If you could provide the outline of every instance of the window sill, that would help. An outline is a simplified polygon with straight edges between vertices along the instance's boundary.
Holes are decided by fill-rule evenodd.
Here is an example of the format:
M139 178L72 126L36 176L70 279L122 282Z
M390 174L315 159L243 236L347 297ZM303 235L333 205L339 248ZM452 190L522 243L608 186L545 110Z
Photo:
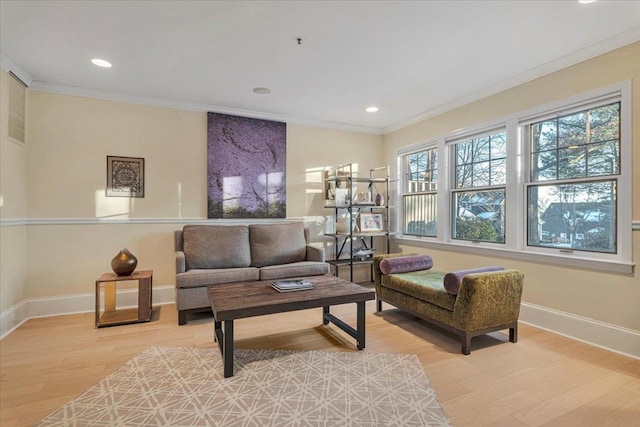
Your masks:
M536 263L556 265L567 267L571 267L620 274L632 274L634 271L634 262L627 262L604 260L599 260L581 257L577 253L569 254L559 253L554 255L531 252L520 250L507 249L484 246L472 246L453 242L447 243L403 236L394 238L394 242L419 247L430 248L440 250L472 254L487 256L488 255Z

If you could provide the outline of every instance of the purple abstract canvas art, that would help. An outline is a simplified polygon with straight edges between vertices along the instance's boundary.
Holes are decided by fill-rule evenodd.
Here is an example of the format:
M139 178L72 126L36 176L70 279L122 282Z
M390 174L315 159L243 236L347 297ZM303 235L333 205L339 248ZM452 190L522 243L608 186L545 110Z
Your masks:
M214 113L208 113L208 142L207 146L208 178L208 218L286 218L286 123Z

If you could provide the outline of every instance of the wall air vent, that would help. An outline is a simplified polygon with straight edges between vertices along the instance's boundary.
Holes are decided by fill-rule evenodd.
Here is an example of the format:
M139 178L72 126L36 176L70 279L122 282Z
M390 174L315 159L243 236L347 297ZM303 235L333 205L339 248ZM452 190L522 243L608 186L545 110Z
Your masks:
M25 143L25 121L26 111L25 107L26 93L26 84L10 71L9 74L11 77L9 81L8 137L15 142L24 145Z

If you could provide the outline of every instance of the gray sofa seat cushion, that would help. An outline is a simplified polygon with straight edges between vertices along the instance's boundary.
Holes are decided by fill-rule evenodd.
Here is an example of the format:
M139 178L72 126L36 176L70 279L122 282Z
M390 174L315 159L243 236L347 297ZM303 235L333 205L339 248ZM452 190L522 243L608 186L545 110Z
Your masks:
M235 282L242 281L252 281L259 280L260 273L258 269L253 267L248 267L244 268L232 268L210 269L194 269L176 275L176 288L187 288L200 287L214 284Z
M249 241L249 229L246 225L228 226L206 225L185 225L183 229L183 243L187 270L194 269L238 268L249 267L251 263L251 255Z
M305 261L306 257L306 243L304 235L304 226L302 222L285 224L253 224L249 226L251 262L252 266L259 267Z
M260 280L271 280L284 278L299 277L322 275L329 273L329 264L322 262L303 261L301 262L262 267L259 269L260 273Z

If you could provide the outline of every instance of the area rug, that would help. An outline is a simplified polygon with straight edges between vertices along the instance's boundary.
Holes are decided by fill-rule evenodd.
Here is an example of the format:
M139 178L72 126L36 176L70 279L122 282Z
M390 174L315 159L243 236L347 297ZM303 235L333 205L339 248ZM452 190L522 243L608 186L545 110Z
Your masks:
M39 426L330 426L448 426L449 422L418 360L415 355L360 352L335 352L317 351L299 352L279 350L251 350L237 349L234 355L235 375L224 379L221 357L217 348L153 347L142 353L81 395L40 421Z

